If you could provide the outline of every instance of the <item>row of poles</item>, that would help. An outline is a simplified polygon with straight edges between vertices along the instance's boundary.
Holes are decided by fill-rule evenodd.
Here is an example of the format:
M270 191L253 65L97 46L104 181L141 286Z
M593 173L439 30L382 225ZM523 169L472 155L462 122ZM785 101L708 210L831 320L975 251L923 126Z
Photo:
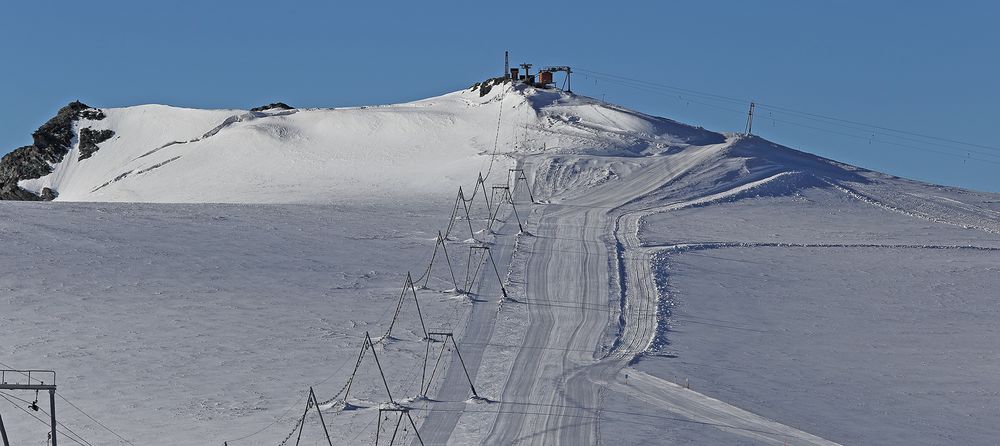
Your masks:
M449 343L453 348L465 373L473 398L480 399L460 351L453 332L427 330L417 295L417 283L423 282L420 288L427 289L432 270L440 249L447 263L455 292L459 294L470 294L482 268L488 259L497 278L504 300L509 298L506 288L488 243L480 240L472 225L473 207L477 196L482 196L488 216L483 233L491 233L504 205L509 204L518 224L520 233L524 233L524 227L515 203L514 193L518 185L523 182L532 203L536 202L524 169L516 168L508 169L507 184L487 186L485 178L479 173L473 192L468 198L460 185L448 225L444 232L438 231L433 252L427 268L416 280L407 272L395 310L385 334L374 341L366 330L355 368L346 384L331 398L325 401L319 401L313 388L309 388L305 408L292 431L281 441L280 446L285 446L295 434L295 446L300 445L306 418L310 410L315 409L329 446L333 444L320 407L331 403L342 402L345 411L361 408L348 403L350 392L365 356L370 352L386 392L389 406L379 406L378 421L375 439L375 446L380 445L383 416L388 423L390 414L395 414L395 423L388 445L394 445L405 418L420 444L424 444L409 409L396 402L392 395L384 372L375 350L376 345L392 339L392 332L407 296L412 296L425 341L425 353L423 362L419 397L426 397ZM464 280L460 288L447 248L447 241L453 240L452 233L463 214L470 233L470 244ZM428 365L432 351L431 346L436 342L442 343L429 374Z

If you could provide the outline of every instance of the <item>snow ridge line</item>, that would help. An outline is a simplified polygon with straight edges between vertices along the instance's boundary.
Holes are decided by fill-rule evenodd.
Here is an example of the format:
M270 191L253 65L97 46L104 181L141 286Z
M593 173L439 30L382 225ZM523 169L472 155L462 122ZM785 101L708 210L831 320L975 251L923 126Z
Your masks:
M608 354L623 357L632 356L631 361L635 361L656 344L660 315L665 309L659 295L637 296L638 302L634 304L629 297L629 277L627 262L636 268L636 280L642 280L639 275L653 281L651 289L658 288L650 268L648 254L642 251L643 244L638 235L642 221L646 216L692 207L703 206L734 199L772 183L803 172L782 170L780 166L773 166L759 171L748 177L709 190L702 194L681 201L624 212L616 218L613 231L618 265L619 309L619 325L615 340ZM626 259L625 252L637 248L641 256L647 257L645 262L638 259ZM637 203L654 192L633 199L628 203ZM626 234L622 235L621 219L625 219ZM675 178L688 175L690 170L686 169ZM633 315L635 320L631 327L629 322Z
M205 133L201 136L187 141L172 141L136 157L133 161L140 159L153 154L167 147L175 145L193 143L212 137L224 129L236 123L274 116L284 116L296 113L298 110L285 110L285 111L273 113L251 112L243 113L230 116L221 123Z
M519 254L523 233L519 233L515 235L511 255L511 261L508 263L504 277L503 285L510 288L511 278L514 273L514 258ZM503 306L507 299L501 298L498 304L497 312L498 314L502 311ZM527 225L527 216L525 220L525 225Z
M763 179L742 184L724 191L654 208L643 209L631 212L641 214L629 223L635 223L635 230L625 236L626 241L637 240L637 247L669 252L681 252L691 250L723 248L728 247L790 247L813 248L871 248L894 249L963 249L987 251L1000 251L1000 248L966 245L864 244L810 244L754 242L722 242L661 245L649 245L642 243L638 236L642 220L649 215L729 201L772 182L800 172L794 171L782 171ZM877 207L914 218L970 229L977 229L989 233L1000 234L1000 232L986 227L952 222L945 219L903 209L884 203L859 192L836 183L828 179L808 174L817 180L858 200ZM655 275L654 282L660 295L657 299L656 328L648 346L635 354L638 356L648 351L654 351L666 344L666 320L669 316L672 303L665 287L666 281L659 271L649 271ZM624 264L624 253L627 249L623 247L618 253L620 264L619 268L621 280L620 305L623 314L630 308L626 286L628 282L628 276ZM616 222L615 235L617 244L621 245L620 229ZM627 326L621 325L619 333L620 338L626 336ZM613 345L620 349L624 340L619 338ZM637 324L642 318L641 310L636 316ZM627 322L628 317L619 317L620 322Z
M181 158L182 156L178 155L161 162L140 170L133 170L121 174L114 178L91 190L91 193L95 192L111 184L133 175L140 175L148 172L168 164Z
M669 293L668 286L668 275L665 270L669 268L668 258L670 254L679 254L696 251L727 248L827 248L831 249L844 248L907 249L971 250L975 251L1000 252L1000 247L993 247L970 245L940 245L910 244L828 243L748 242L705 242L701 243L688 243L661 245L646 245L640 250L652 253L651 258L653 262L662 266L658 268L651 267L651 272L658 292L656 329L649 345L642 353L655 352L668 344L667 335L669 331L668 320L671 314L671 307L674 302Z
M625 340L626 336L639 336L640 327L628 328L628 321L633 318L627 314L632 311L637 325L643 322L642 306L633 305L629 296L628 284L630 279L624 253L634 248L655 248L676 252L684 250L721 248L726 247L800 247L831 248L842 247L898 249L969 249L995 251L1000 249L970 245L850 244L815 244L728 242L700 244L645 245L638 236L642 221L649 215L725 202L737 199L755 190L762 189L767 184L783 180L793 175L805 174L862 202L911 217L968 229L972 228L996 234L1000 232L986 227L958 223L902 209L882 202L830 180L804 172L782 170L779 166L759 172L756 176L769 175L764 178L745 180L719 192L706 194L674 203L623 213L616 220L614 230L619 279L619 320L618 334L610 350L624 356L631 352L637 357L645 352L656 349L665 344L665 319L669 314L670 298L664 297L660 279L654 279L654 284L660 292L656 302L656 321L647 321L655 324L656 328L647 345L641 349L636 348L636 339ZM621 236L621 218L625 218L628 233ZM649 274L655 273L634 264ZM631 202L637 202L645 197L638 197ZM646 296L643 300L649 300L652 296Z
M627 302L625 281L627 281L627 274L624 262L624 247L618 236L621 216L615 219L613 233L615 236L614 246L615 250L615 262L618 275L617 286L618 284L618 329L614 341L609 349L609 353L617 350L623 341L623 335L626 324L626 310Z
M681 386L677 384L648 374L639 370L628 368L619 372L619 379L612 382L611 387L618 391L681 416L695 423L704 424L747 438L757 443L779 446L791 444L826 446L838 446L839 444L821 437L775 421ZM627 386L622 379L626 373L629 377Z
M635 212L644 212L663 207L659 206L649 207L632 211L619 211L625 207L639 202L647 196L661 189L662 185L646 194L642 194L631 199L609 211L609 214L617 211L621 212L614 218L614 226L610 228L614 243L614 251L615 255L613 261L616 265L617 279L609 277L610 286L618 288L617 306L618 320L617 329L610 347L605 355L605 358L616 353L624 355L620 350L625 337L625 333L628 328L627 319L629 305L627 295L627 269L625 265L625 247L620 234L622 219ZM703 155L697 156L686 165L678 167L676 171L669 179L665 180L663 184L682 178L691 174L691 170L702 158L711 156L712 152L707 152ZM730 142L714 145L720 148L725 148Z
M199 137L186 141L171 141L138 156L129 161L131 163L151 155L171 146L198 142L211 137L218 133L222 130L239 122L244 122L266 117L277 116L283 116L295 113L298 110L287 110L281 112L271 113L251 112L233 115L227 118L221 123ZM89 192L93 193L105 187L134 175L139 175L163 166L180 158L180 156L175 156L164 161L145 168L136 168L119 174L113 178L94 188Z
M834 188L858 200L873 206L911 217L933 222L960 227L966 229L975 229L994 234L1000 234L1000 230L990 228L966 223L958 223L942 218L915 211L911 211L900 208L884 202L861 192L838 183L821 178L820 180Z
M643 248L665 251L672 253L722 248L788 247L803 248L871 248L894 249L962 249L984 251L1000 251L1000 247L995 247L971 245L941 245L919 244L889 244L867 243L802 243L780 242L705 242L701 243L688 243L657 245L644 245Z

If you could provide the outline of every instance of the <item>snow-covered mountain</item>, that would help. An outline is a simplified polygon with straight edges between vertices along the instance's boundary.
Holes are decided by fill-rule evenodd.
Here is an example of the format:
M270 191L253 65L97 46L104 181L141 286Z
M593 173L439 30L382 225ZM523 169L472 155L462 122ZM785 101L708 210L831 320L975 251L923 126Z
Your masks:
M0 161L0 198L54 199L65 203L0 203L0 292L0 365L43 366L60 371L60 392L139 444L278 444L303 422L305 444L327 444L313 412L303 419L304 391L314 386L334 444L371 444L387 423L376 424L388 390L410 410L425 444L990 444L997 438L995 397L1000 390L996 257L1000 251L1000 196L910 181L825 159L750 136L714 132L559 91L492 82L408 104L336 109L191 110L152 105L103 110L72 103L35 133L34 142ZM521 188L495 220L476 199L470 217L457 214L456 187L475 190L479 174L498 185L515 165L525 170L534 200ZM424 328L452 331L465 359L448 356L430 371ZM395 329L377 348L384 376L365 363L356 382L351 378L363 333L379 336ZM96 444L125 444L72 409L61 409L62 421ZM421 314L408 299L399 315L399 286L408 270L418 277ZM3 416L16 438L35 438L37 420ZM494 270L469 253L488 245ZM463 276L474 280L467 295L455 295ZM481 399L468 399L473 382ZM347 381L356 389L340 399ZM406 429L404 443L419 444Z
M752 137L718 133L630 110L583 96L490 80L465 90L404 104L328 109L295 109L283 105L252 110L198 110L156 105L95 109L79 103L70 104L35 133L36 144L7 154L0 164L0 198L103 202L236 203L343 203L418 196L445 197L475 174L511 167L518 159L545 154L537 173L545 177L540 187L563 189L609 181L630 168L629 158L667 156L693 163L686 187L752 178L760 182L747 185L746 194L760 194L762 189L781 188L785 194L818 182L832 182L863 195L868 190L893 207L898 200L925 201L927 194L899 194L891 191L916 183L838 163ZM945 200L919 204L921 209L954 208ZM968 223L997 229L992 221ZM927 185L930 189L960 190Z
M481 96L479 87L405 104L335 109L196 110L157 105L99 109L82 108L64 110L59 116L75 113L67 153L59 159L50 156L51 173L35 178L24 174L16 185L36 195L54 196L58 201L209 202L246 202L265 203L362 201L397 193L436 194L452 189L478 170L486 171L495 148L505 155L502 164L510 164L510 148L523 153L562 149L609 154L655 153L687 144L722 140L719 135L604 104L587 98L520 86L512 91L507 84ZM501 132L497 131L498 113L504 124Z

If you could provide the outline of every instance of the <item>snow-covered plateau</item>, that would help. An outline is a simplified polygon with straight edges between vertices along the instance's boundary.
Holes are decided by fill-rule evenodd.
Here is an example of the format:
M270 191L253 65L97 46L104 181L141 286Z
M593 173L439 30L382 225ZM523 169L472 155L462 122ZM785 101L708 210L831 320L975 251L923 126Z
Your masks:
M74 115L65 156L43 167L47 174L16 179L16 188L54 202L0 201L0 368L56 370L59 444L125 445L322 445L337 444L493 444L987 445L1000 437L1000 195L911 181L828 160L751 136L717 133L565 92L499 83L404 104L330 109L194 110L157 105L96 109ZM0 414L12 445L46 444L47 403L37 413L26 408L34 392L2 391ZM311 387L319 404L306 411Z

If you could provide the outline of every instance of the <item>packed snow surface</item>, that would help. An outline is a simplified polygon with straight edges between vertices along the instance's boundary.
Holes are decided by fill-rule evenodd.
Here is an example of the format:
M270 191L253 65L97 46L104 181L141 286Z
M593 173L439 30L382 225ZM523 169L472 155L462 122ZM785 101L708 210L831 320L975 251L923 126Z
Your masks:
M370 444L391 438L399 412L380 415L378 408L407 408L417 430L404 418L395 443L423 444L993 444L999 436L1000 338L995 322L1000 316L1000 196L910 181L838 163L749 136L716 133L566 93L501 84L482 97L474 89L393 106L260 112L187 110L156 105L105 110L107 119L76 124L116 131L92 158L79 161L73 152L47 177L21 183L27 189L55 188L60 200L98 203L1 203L0 212L0 364L58 370L60 394L135 444L275 445L301 432L303 444L327 444L315 406L303 417L309 387L314 389L333 444ZM44 443L45 426L1 399L0 412L15 444ZM126 444L59 399L60 421L93 444ZM453 333L457 344L424 340L425 332ZM408 271L415 277L417 299L400 291ZM365 331L374 338L374 350L362 348ZM460 185L468 202L454 200Z
M689 129L673 122L605 106L596 102L543 91L506 95L507 88L497 88L482 98L476 91L466 90L405 104L350 108L274 110L259 112L236 110L198 110L155 105L102 109L107 117L100 120L79 120L75 126L114 130L115 136L102 144L92 157L80 160L76 142L62 162L55 165L53 173L41 178L23 181L18 185L38 194L45 186L57 191L59 201L203 203L322 203L365 202L406 195L444 197L480 169L486 174L496 149L507 155L498 161L508 168L516 140L524 151L558 147L582 151L630 153L664 147L691 137ZM502 132L497 132L498 117L509 122ZM534 135L539 127L564 131Z

